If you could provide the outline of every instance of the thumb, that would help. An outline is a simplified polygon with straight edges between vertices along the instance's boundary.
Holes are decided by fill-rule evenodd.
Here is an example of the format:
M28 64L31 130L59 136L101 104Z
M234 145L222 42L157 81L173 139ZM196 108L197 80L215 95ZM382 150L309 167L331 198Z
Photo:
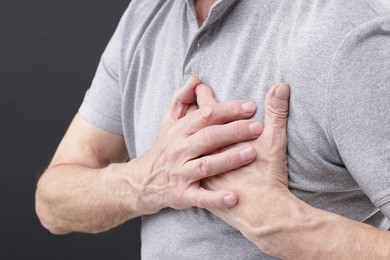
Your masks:
M265 116L264 121L265 127L278 128L286 128L289 105L290 87L285 83L277 83L270 89L266 96L265 103Z
M289 104L290 90L289 86L284 83L277 83L270 89L266 96L265 103L265 107L264 130L262 134L258 139L257 146L258 154L262 155L262 162L269 162L268 166L271 171L268 171L270 180L277 180L277 183L281 183L285 187L287 187L287 159L286 155L287 147L287 134L286 129Z

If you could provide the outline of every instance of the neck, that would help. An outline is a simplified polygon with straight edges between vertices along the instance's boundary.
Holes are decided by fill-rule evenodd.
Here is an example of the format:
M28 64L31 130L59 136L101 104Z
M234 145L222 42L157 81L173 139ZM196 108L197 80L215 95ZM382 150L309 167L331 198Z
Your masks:
M197 14L197 17L198 25L201 26L207 18L207 17L212 6L217 0L194 0L195 9Z

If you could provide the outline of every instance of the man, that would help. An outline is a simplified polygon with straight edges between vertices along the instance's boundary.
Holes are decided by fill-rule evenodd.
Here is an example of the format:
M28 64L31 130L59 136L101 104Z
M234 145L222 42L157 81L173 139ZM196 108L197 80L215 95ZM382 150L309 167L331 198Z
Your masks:
M42 224L54 233L83 232L100 232L116 226L134 217L143 215L142 236L142 255L144 259L270 259L271 255L281 258L373 258L390 258L388 231L390 212L390 123L388 115L390 108L390 40L389 18L384 9L386 2L357 0L349 1L241 1L235 0L207 1L157 1L133 0L103 55L93 83L79 111L58 149L51 164L38 183L36 208ZM289 93L286 85L277 85L268 91L268 87L279 80L289 83L291 90L288 131L288 191L287 186L285 120ZM175 87L184 84L172 98L167 114L163 115ZM214 93L197 79L189 75L198 75L202 82L211 87ZM257 121L264 119L264 131ZM131 160L125 164L128 155Z

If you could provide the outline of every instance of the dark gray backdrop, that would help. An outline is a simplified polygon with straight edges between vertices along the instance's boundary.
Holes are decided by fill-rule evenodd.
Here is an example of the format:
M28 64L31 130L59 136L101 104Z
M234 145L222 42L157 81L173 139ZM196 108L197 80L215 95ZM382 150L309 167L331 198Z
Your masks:
M113 32L123 12L129 4L129 0L0 0L0 170L0 259L139 259L139 219L134 220L108 232L96 235L74 234L63 236L52 235L40 226L34 210L34 194L37 178L49 161L57 145L78 108L95 72L100 56Z

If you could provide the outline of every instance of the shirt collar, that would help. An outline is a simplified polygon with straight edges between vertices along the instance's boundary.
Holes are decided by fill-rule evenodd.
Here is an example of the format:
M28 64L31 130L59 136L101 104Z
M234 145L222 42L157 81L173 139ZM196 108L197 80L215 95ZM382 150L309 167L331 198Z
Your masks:
M212 24L224 15L234 3L240 1L238 0L217 0L211 8L209 12L209 14L206 20L204 25ZM197 21L197 17L194 4L194 0L186 0L187 7L188 7L195 21Z

